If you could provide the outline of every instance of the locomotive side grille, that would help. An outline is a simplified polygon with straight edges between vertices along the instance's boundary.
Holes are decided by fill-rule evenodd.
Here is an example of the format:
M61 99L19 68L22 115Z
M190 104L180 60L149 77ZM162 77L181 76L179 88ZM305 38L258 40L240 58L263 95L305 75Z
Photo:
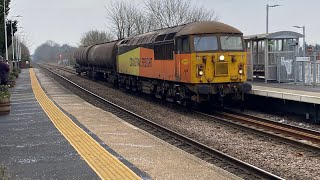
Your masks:
M227 76L229 74L228 69L228 63L226 62L218 62L220 63L215 63L215 76Z

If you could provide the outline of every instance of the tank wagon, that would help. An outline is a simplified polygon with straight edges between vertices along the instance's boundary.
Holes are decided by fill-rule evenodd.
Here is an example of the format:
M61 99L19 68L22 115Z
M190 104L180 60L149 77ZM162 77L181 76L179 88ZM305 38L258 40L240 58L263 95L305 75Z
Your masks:
M77 62L76 71L80 74L85 73L92 78L102 78L112 83L116 86L120 86L129 90L142 92L155 95L158 98L162 98L172 102L176 101L181 103L209 101L211 99L217 99L222 100L224 96L229 96L241 98L243 94L251 90L251 85L246 82L246 54L242 32L235 28L220 22L210 21L201 21L153 31L123 39L104 43L86 47L81 47L76 51L75 56Z

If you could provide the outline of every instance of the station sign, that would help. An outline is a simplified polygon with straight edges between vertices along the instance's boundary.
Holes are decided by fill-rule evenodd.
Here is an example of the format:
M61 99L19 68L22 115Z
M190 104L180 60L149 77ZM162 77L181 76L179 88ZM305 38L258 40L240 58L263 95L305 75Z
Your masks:
M299 62L305 62L310 61L310 57L296 57L296 61Z

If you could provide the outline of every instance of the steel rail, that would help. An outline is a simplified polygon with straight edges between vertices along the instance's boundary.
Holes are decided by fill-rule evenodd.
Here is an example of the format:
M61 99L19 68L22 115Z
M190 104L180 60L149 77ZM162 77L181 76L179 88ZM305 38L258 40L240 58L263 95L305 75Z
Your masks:
M320 147L318 143L318 138L320 137L320 133L317 137L317 135L319 132L303 128L269 120L252 116L245 114L237 113L227 109L227 112L214 112L214 114L209 114L197 111L193 111L209 120L235 127L241 129L248 130L256 134L263 135L294 146L298 148L302 148L306 150L318 153L320 152ZM308 143L306 143L307 140L311 141ZM309 136L303 136L305 135L311 135ZM267 125L270 123L270 126Z
M226 112L220 112L222 116L228 117L226 118L246 123L277 132L303 140L307 140L313 143L320 145L320 132L305 128L287 124L282 123L275 121L254 116L229 110L226 110Z

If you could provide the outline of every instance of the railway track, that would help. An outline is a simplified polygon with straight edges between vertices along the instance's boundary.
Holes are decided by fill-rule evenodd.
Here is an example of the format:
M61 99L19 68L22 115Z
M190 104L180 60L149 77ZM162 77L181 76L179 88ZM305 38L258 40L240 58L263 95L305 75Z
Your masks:
M318 146L320 145L320 132L300 127L292 125L290 125L258 117L237 112L230 110L225 111L227 112L220 112L219 115L227 119L232 119L238 122L243 123L265 129L270 130L279 134L293 138L295 138L299 141L300 140L305 140L310 142Z
M241 128L246 130L249 129L253 132L258 134L262 134L268 137L272 137L272 138L295 146L301 148L311 151L316 152L320 152L320 132L307 129L274 121L253 116L234 111L229 109L225 109L225 111L215 111L213 115L207 114L209 113L195 112L210 120L215 120L221 123L227 124L233 126L237 128ZM74 74L78 74L75 71L69 68L55 65L52 66L69 72Z
M71 69L70 67L57 65L53 64L50 64L51 68L50 66L50 69L56 68L58 70L62 69L63 70L73 74L77 74L75 70L76 69Z
M41 66L46 71L55 76L59 78L65 82L75 87L80 91L86 93L87 96L91 96L104 105L104 109L116 115L122 119L140 128L145 130L154 135L179 148L196 156L206 161L224 169L242 178L247 179L283 179L275 175L259 168L249 164L236 158L228 155L220 151L216 150L201 143L191 139L179 133L173 131L165 127L155 123L150 120L143 117L137 114L115 104L95 94L62 76L55 72L51 70L47 67Z
M227 109L224 111L215 111L212 115L205 113L196 111L195 113L197 113L203 117L209 120L235 127L241 129L248 130L256 134L263 135L282 142L293 145L293 146L317 153L320 153L320 132L307 129L274 121L242 113L233 110Z

